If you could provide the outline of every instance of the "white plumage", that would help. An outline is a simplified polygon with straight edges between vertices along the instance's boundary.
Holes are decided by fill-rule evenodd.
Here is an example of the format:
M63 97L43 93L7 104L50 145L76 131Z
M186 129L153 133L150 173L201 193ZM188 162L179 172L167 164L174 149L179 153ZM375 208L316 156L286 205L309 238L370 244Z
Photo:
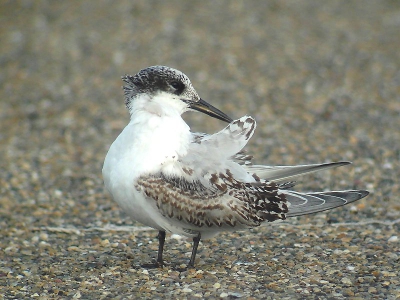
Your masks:
M163 265L162 254L166 231L191 237L195 240L192 255L189 265L193 266L199 239L211 237L221 231L248 228L288 217L312 213L340 206L365 197L369 192L360 190L303 194L287 189L293 185L281 183L300 175L344 165L348 162L295 166L272 166L252 165L250 156L244 154L242 150L254 133L256 126L255 120L247 115L235 121L200 98L187 77L181 71L161 66L145 68L134 76L124 76L126 104L131 116L130 122L110 147L103 166L103 175L106 188L126 213L139 222L159 230L160 247L156 266ZM189 132L190 128L181 117L182 113L191 110L196 110L230 123L227 127L212 135Z

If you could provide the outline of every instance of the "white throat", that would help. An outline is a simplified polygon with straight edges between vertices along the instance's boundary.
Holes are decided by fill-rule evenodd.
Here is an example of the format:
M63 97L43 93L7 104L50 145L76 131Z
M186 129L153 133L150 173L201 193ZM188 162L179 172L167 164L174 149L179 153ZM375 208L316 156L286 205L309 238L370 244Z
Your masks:
M138 95L136 99L132 101L128 108L131 115L131 120L135 115L135 119L142 112L147 112L151 115L155 115L161 117L171 117L175 118L183 113L188 110L187 104L182 101L178 96L168 93L164 92L160 92L153 96L145 94Z

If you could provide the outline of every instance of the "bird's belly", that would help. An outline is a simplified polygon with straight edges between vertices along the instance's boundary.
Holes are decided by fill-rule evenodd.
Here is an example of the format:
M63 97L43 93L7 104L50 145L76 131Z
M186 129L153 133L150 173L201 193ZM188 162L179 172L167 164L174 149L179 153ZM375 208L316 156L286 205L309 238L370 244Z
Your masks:
M129 183L122 182L114 184L112 188L109 190L112 196L126 214L136 221L140 223L151 227L159 230L163 229L158 223L157 221L161 216L158 210L154 201L153 202L140 192L135 189L134 185L133 180L128 180Z

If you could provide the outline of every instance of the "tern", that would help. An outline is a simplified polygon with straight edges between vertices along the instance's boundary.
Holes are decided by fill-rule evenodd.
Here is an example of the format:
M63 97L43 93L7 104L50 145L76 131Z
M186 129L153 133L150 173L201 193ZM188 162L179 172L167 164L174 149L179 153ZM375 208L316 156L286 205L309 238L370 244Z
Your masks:
M242 150L255 132L256 126L255 118L247 115L235 120L202 99L193 87L188 77L180 71L166 66L153 66L140 70L135 76L123 75L125 103L130 115L130 122L112 144L106 156L102 172L106 189L125 212L136 221L158 230L159 247L156 263L144 266L163 267L163 251L166 232L187 236L193 238L193 248L188 267L194 267L196 253L200 239L208 239L223 231L232 231L256 227L265 223L327 210L348 204L367 196L369 191L361 190L353 190L303 193L292 190L295 184L292 180L296 176L350 164L346 161L318 164L291 166L268 166L252 164L252 157ZM198 111L230 124L216 134L193 133L182 118L182 114L188 111Z

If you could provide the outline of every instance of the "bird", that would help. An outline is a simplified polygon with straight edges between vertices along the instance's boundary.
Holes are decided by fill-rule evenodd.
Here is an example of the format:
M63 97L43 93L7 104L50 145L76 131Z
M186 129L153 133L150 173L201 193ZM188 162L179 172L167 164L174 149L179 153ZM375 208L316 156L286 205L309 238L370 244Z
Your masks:
M159 243L157 258L154 263L142 265L146 267L164 267L163 252L166 232L193 238L193 248L187 268L194 268L196 254L200 240L209 239L221 232L241 230L256 227L266 223L327 210L351 203L367 196L369 192L365 190L352 190L302 193L292 190L296 183L292 180L297 176L346 165L351 163L346 161L292 166L269 166L253 164L252 157L243 149L254 134L256 127L256 121L252 116L246 115L235 120L200 97L187 76L183 72L170 67L157 65L142 69L135 75L122 76L126 107L130 114L130 121L110 147L105 159L102 171L105 187L124 212L136 221L157 230ZM190 111L196 111L228 123L226 127L213 134L191 132L190 128L181 115Z

